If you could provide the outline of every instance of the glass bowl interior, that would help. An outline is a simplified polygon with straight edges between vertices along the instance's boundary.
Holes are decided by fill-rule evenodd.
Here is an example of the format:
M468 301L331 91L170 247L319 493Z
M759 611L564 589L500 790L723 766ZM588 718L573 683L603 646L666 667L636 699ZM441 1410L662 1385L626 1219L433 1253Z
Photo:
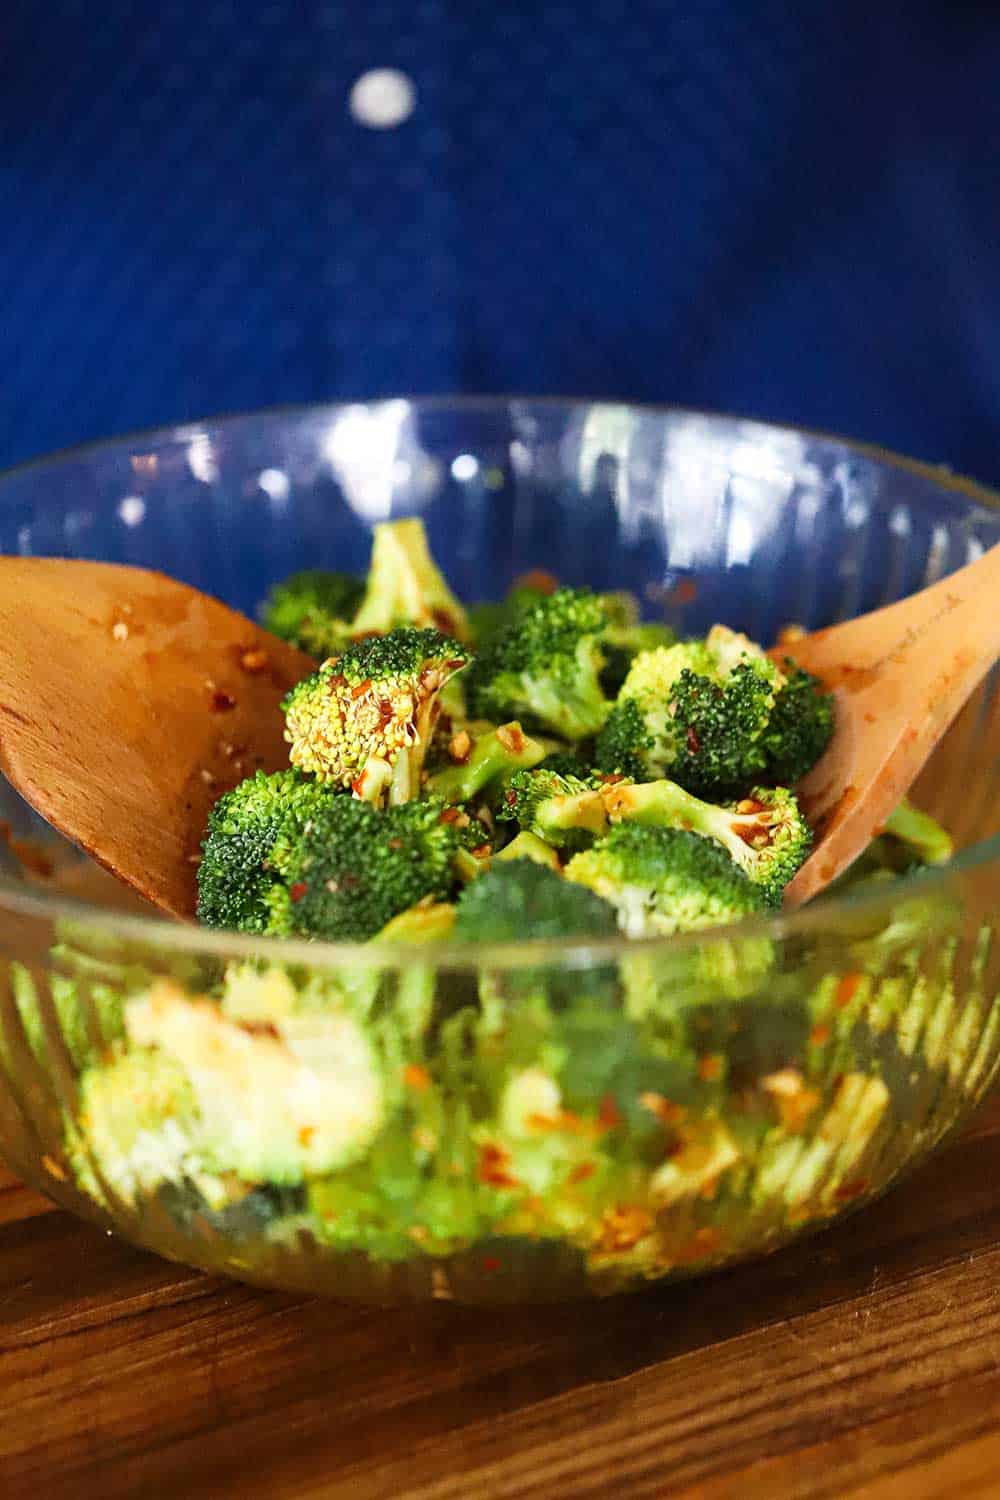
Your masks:
M750 421L683 410L569 401L441 398L276 410L137 434L31 463L0 477L0 552L99 559L161 569L253 614L272 580L305 565L363 571L375 522L415 514L424 518L435 557L465 599L499 597L521 572L542 567L568 583L633 590L649 619L664 619L682 633L697 634L718 620L768 643L790 622L814 629L898 599L960 567L1000 540L1000 511L992 493L948 473L837 439ZM917 789L920 803L949 826L960 851L990 843L1000 829L995 756L990 737L995 681L991 678L947 738ZM43 841L60 872L55 887L0 844L0 903L82 900L160 921L80 860L0 781L0 815L17 837ZM224 940L230 953L243 951L240 939Z
M0 817L10 830L0 881L0 1154L62 1201L164 1254L269 1284L384 1298L448 1296L487 1301L589 1294L701 1268L769 1247L881 1191L964 1117L994 1076L1000 1050L992 928L1000 844L1000 715L993 673L942 742L915 797L951 829L961 855L922 882L916 919L912 890L888 886L720 933L639 943L540 944L503 950L377 951L328 945L267 944L170 923L144 911L58 840L0 780ZM719 620L767 643L789 622L815 628L895 600L951 572L1000 540L1000 513L992 495L949 475L831 438L686 411L560 400L397 400L269 412L136 435L48 459L0 477L0 552L94 558L161 569L252 613L272 580L305 565L362 571L375 522L420 514L437 560L462 598L498 598L521 572L544 567L567 583L633 590L648 616L695 634ZM180 1128L165 1119L110 1156L95 1135L104 1078L156 1019L134 977L171 984L157 1015L184 1003L188 1029L207 1024L206 992L246 1030L266 1023L298 1056L319 1043L296 1007L326 975L337 989L337 1027L364 1016L357 1065L419 1045L419 1060L399 1064L419 1095L406 1152L428 1157L405 1205L399 1166L384 1200L350 1173L388 1171L388 1134L346 1165L335 1154L311 1175L312 1123L294 1164L232 1158L240 1110L217 1078L202 1100L203 1125L217 1084L228 1138L194 1160L189 1140L169 1181L158 1164ZM575 1143L537 1147L540 1125L513 1125L507 1086L552 1088L538 1074L559 1056L560 1118ZM244 991L218 1000L219 974L230 959L269 960L278 1012L246 1017ZM648 1113L656 1114L674 1174L649 1167ZM455 1149L445 1168L476 1201L431 1181L443 1139ZM506 1059L501 1103L489 1114L499 1036L519 1053ZM502 1180L508 1155L535 1185L529 1200ZM615 972L619 988L595 1001L593 978ZM397 1109L388 1071L379 1085L379 1110ZM457 1061L448 1032L473 1013ZM434 1098L444 1113L433 1128L419 1113ZM613 1089L594 1059L616 1057ZM121 1020L124 1003L136 1003L134 1036ZM542 991L551 1013L533 1042Z

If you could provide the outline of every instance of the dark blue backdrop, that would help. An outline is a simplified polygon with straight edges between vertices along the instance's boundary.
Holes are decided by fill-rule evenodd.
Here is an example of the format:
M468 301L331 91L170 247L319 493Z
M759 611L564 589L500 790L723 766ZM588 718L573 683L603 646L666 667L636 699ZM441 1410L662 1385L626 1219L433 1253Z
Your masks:
M0 463L130 427L264 404L337 396L453 390L559 392L683 401L853 433L1000 481L1000 23L995 6L950 0L837 0L599 0L529 3L512 0L330 0L134 0L4 0L0 21L0 304L4 354L0 409ZM381 65L404 69L419 91L414 115L394 131L363 129L346 110L352 81Z

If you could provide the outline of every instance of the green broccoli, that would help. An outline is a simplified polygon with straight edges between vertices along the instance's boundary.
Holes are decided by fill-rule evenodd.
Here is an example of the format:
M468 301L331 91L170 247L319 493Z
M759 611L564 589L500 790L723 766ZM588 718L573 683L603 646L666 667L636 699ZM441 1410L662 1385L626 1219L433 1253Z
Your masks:
M551 595L558 587L557 581L549 574L537 570L527 574L516 580L503 600L498 602L481 602L472 606L469 612L469 620L472 637L478 648L488 638L498 633L524 612L542 599Z
M600 676L604 661L599 640L608 624L606 610L600 598L588 591L563 588L533 605L485 643L468 676L468 694L471 710L477 716L494 719L516 716L531 726L542 726L572 741L587 738L600 730L610 706L601 689Z
M755 788L734 804L721 806L702 801L668 779L639 784L623 782L606 786L602 795L608 817L613 823L622 821L660 827L685 829L719 843L772 905L780 905L783 890L806 858L812 846L812 834L793 794L785 788Z
M297 684L283 702L292 764L371 802L404 802L418 794L423 763L438 714L440 690L468 661L466 648L435 630L400 627L384 635L361 639Z
M334 790L292 769L269 774L259 771L220 798L211 811L197 874L199 920L206 925L257 933L270 931L269 893L278 882L284 858L309 820L337 798Z
M547 770L515 771L506 784L497 809L497 820L518 823L523 830L533 833L553 846L580 849L608 830L608 822L599 782L574 776L562 776Z
M364 583L351 574L319 569L307 569L291 575L272 587L259 612L265 629L321 659L344 647L350 639L352 621L364 594Z
M434 628L444 634L466 642L470 637L469 623L464 609L451 591L430 553L423 523L418 517L375 525L370 566L364 598L352 622L352 635L357 636L387 632L402 624Z
M619 927L630 937L675 933L718 926L767 909L762 889L752 883L717 844L688 831L623 823L614 827L605 839L572 858L564 871L566 879L581 883L616 907Z
M463 890L457 904L454 937L459 941L477 944L508 943L566 937L599 938L616 934L615 910L598 895L563 880L557 873L530 859L519 859L495 866Z
M290 935L363 942L375 936L394 918L425 900L448 902L458 884L456 858L479 840L481 828L435 800L414 801L380 810L356 798L334 797L305 827L285 861L283 884L271 894L272 929Z
M428 776L427 792L449 803L464 802L473 797L495 778L505 773L535 766L544 759L551 747L551 743L527 736L517 721L502 725L469 724L458 730L449 745L449 755L453 763Z
M904 798L886 821L881 831L883 837L894 840L900 849L904 867L945 864L953 857L954 845L952 838L937 821Z
M766 758L765 774L769 780L782 785L792 785L803 777L822 756L832 736L834 725L833 699L814 676L786 661L786 680L778 692L761 741Z
M455 908L453 904L438 902L423 902L402 912L390 920L382 930L376 934L374 941L421 945L427 943L447 940L451 935L455 918Z
M602 688L609 698L614 698L622 686L634 659L640 652L670 646L676 643L676 633L664 623L641 621L638 600L627 590L615 593L605 593L600 596L605 605L609 623L601 638L601 647L605 662L601 675Z
M639 653L628 674L615 705L596 743L595 758L601 770L623 774L639 781L668 775L687 789L701 793L736 794L761 775L769 759L762 740L785 676L749 638L715 625L706 639Z

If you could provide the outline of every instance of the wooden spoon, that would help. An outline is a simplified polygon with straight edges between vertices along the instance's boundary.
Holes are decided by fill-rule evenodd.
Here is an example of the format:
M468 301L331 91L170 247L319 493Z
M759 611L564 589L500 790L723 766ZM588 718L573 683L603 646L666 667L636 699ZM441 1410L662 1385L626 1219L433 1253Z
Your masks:
M288 763L279 703L288 688L315 665L310 658L199 591L159 574L130 567L68 560L0 557L0 767L17 790L59 831L153 903L179 917L193 917L196 899L195 868L210 806L219 795L258 767L271 771ZM799 787L806 814L819 834L816 849L788 888L785 903L794 907L815 894L856 858L911 784L938 740L1000 652L1000 548L916 596L774 650L816 674L837 695L837 728L829 751Z
M805 812L817 835L817 846L785 891L785 906L796 907L813 896L843 871L862 851L909 788L945 731L1000 654L1000 545L976 561L921 592L879 610L791 642L771 652L776 661L786 656L816 675L835 694L837 715L834 737L826 753L797 789Z
M288 764L280 702L287 689L316 665L310 658L209 596L160 574L131 567L72 560L0 557L0 770L49 823L153 903L178 917L193 918L196 902L196 865L210 807L218 796L255 769L274 770Z

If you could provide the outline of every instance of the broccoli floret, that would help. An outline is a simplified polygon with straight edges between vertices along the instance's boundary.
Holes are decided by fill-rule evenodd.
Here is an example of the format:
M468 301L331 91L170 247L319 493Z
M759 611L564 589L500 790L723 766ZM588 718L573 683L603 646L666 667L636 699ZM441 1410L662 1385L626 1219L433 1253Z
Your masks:
M475 715L493 719L517 716L530 725L551 729L566 739L577 740L591 736L602 726L610 706L600 687L600 675L604 662L599 640L608 623L605 608L600 598L585 590L561 589L529 608L484 645L471 670L467 684L470 707Z
M351 622L364 596L364 582L353 575L319 569L308 569L293 574L273 586L260 611L262 622L266 629L321 659L347 644L351 634Z
M541 570L536 570L517 579L503 600L499 602L480 602L470 608L469 617L472 639L480 646L487 639L505 628L516 618L540 600L551 595L559 587L556 579Z
M690 790L702 793L737 793L762 775L768 758L762 739L785 676L749 638L715 625L704 642L696 641L639 653L631 667L614 708L596 743L595 761L602 770L624 774L638 780L670 777Z
M463 607L453 595L430 553L423 523L418 517L375 525L370 567L364 598L352 622L352 634L356 636L387 632L402 624L430 627L463 641L470 639L469 624Z
M206 925L263 934L272 928L268 895L280 880L283 861L299 833L319 810L336 799L333 789L312 780L293 769L269 774L259 771L220 798L211 811L198 872L198 919Z
M526 735L517 720L499 727L468 725L458 731L450 742L449 753L454 763L431 775L427 782L427 792L450 803L467 801L498 776L510 772L533 767L543 760L551 744Z
M619 927L630 937L667 934L717 926L766 909L765 896L715 843L687 831L625 823L615 826L608 836L590 849L574 856L566 867L565 878L583 884L616 907Z
M287 860L283 887L272 895L272 926L290 935L363 942L377 935L394 917L425 900L448 902L457 885L456 857L478 840L482 830L438 801L420 800L379 810L355 798L335 797L308 823Z
M820 683L813 675L786 661L787 679L778 692L761 742L766 758L765 774L777 784L790 785L801 779L822 756L832 736L834 725L833 697L824 692Z
M574 776L561 776L549 770L516 771L506 784L497 809L498 820L517 822L523 830L533 833L553 846L580 849L607 830L608 822L599 782Z
M615 910L596 894L564 881L560 875L529 859L519 859L495 866L464 890L457 905L454 935L457 940L477 944L514 942L579 936L593 938L613 935L616 930Z
M372 636L356 643L296 685L285 698L286 734L293 764L329 783L352 790L365 800L403 802L418 794L423 763L438 714L440 690L469 660L465 647L435 630L400 627L383 636Z
M658 622L645 622L640 619L639 604L635 596L626 591L601 594L609 621L601 642L605 663L601 675L602 686L608 698L614 698L624 682L633 661L640 651L647 651L676 644L676 633L666 624Z
M812 834L793 794L785 788L756 788L734 804L721 806L702 801L670 780L639 784L619 783L607 786L602 795L611 822L625 821L653 826L690 830L721 845L772 905L779 905L785 887L806 858L812 846Z

